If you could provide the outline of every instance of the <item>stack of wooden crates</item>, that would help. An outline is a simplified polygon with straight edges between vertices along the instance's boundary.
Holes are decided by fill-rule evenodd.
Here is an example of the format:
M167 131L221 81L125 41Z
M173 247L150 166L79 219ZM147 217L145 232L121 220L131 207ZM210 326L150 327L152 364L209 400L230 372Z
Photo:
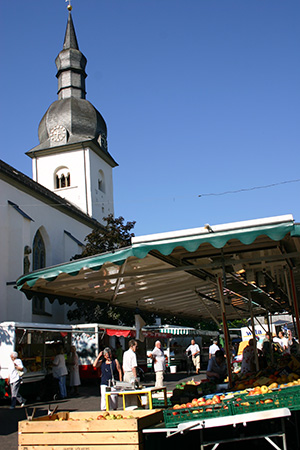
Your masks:
M143 442L142 429L153 426L163 420L163 415L161 410L137 410L133 411L113 411L109 414L120 414L124 417L119 419L101 420L97 419L99 412L60 412L51 416L45 416L30 420L26 420L19 422L19 450L120 450L143 450Z

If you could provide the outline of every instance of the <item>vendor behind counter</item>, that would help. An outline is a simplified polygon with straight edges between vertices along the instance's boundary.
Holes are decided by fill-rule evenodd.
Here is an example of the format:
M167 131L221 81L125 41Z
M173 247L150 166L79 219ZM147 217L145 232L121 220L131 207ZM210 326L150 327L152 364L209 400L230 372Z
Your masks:
M227 367L225 358L224 354L222 350L217 350L215 353L215 357L210 359L208 365L206 375L209 380L218 383L223 383L225 378L227 377Z

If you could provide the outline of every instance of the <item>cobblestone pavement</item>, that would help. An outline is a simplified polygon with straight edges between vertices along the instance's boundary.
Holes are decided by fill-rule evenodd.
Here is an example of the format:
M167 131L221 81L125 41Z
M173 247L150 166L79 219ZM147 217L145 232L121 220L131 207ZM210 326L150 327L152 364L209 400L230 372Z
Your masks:
M52 411L57 404L58 406L58 411L97 411L100 407L100 396L97 381L81 385L78 397L70 397L66 399L53 401L45 403L39 402L25 404L29 415L36 406L35 417L40 416L47 415L49 406ZM26 419L26 413L24 408L17 407L13 410L9 409L10 403L3 400L0 404L0 420L1 450L16 450L18 445L18 422ZM181 372L174 374L167 373L165 377L165 384L168 390L172 390L179 380L184 381L191 379L199 380L205 378L204 372L199 375L192 374L188 378L186 372ZM141 383L146 386L153 386L155 382L154 374L146 374L146 379Z

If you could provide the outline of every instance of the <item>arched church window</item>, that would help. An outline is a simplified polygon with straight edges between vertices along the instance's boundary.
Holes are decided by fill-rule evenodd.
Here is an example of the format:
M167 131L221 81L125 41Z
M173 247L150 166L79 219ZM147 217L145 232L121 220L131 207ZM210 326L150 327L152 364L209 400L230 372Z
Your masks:
M99 170L98 175L98 190L102 191L104 194L105 190L105 181L104 172L101 170Z
M33 270L44 268L46 265L46 253L44 241L41 234L39 230L38 230L34 238L33 243L33 250L32 254L33 258ZM38 298L36 295L32 299L32 310L33 314L45 314L45 299Z
M59 189L72 186L71 185L71 179L69 170L67 167L63 167L59 169L58 169L55 174L55 189Z

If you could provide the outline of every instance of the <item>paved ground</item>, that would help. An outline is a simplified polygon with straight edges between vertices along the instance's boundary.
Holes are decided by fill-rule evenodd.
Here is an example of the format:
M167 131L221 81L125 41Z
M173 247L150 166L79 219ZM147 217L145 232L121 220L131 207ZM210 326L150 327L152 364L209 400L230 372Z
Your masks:
M33 407L36 407L36 416L47 415L49 406L52 411L57 404L60 411L95 411L99 410L100 402L99 390L96 382L85 384L80 387L80 392L78 397L71 397L64 400L59 400L45 403L37 402L33 404L28 404L27 411L31 413ZM19 421L26 419L25 409L18 407L13 410L9 410L9 403L2 402L0 405L0 436L1 434L0 447L1 450L17 450L18 438L17 430ZM191 450L200 448L200 442L195 442L196 433L189 433L183 436L181 435L167 439L161 435L151 436L152 441L148 442L146 446L148 448L158 450L167 450L182 447L188 448ZM262 440L228 444L221 444L220 449L228 450L239 449L247 450L256 446L261 450L265 450L273 448L270 444ZM188 378L186 372L180 372L175 374L168 373L165 378L165 384L168 390L173 390L179 380L184 381L190 380L192 377L196 380L200 380L206 377L204 371L199 375L191 374ZM287 428L288 445L287 450L298 450L298 446L295 443L294 439L290 440L288 435L295 434L297 424L293 424L293 428ZM147 386L154 385L154 374L147 374L143 385ZM300 428L300 413L296 418L299 430Z
M49 405L52 411L57 404L59 407L58 411L95 411L100 409L100 397L97 382L93 382L80 387L80 392L78 397L71 397L64 400L60 400L44 403L38 402L26 405L29 413L31 413L33 407L36 407L35 416L40 416L48 414ZM2 401L0 404L0 428L1 442L0 446L1 450L17 450L18 437L17 430L19 421L26 419L25 408L16 407L13 411L9 409L10 403ZM205 378L204 372L199 375L192 375L188 377L186 371L174 374L167 373L165 379L165 384L168 390L172 390L180 380L188 380L192 378L199 380ZM142 385L148 386L154 385L154 374L146 374L146 378Z

